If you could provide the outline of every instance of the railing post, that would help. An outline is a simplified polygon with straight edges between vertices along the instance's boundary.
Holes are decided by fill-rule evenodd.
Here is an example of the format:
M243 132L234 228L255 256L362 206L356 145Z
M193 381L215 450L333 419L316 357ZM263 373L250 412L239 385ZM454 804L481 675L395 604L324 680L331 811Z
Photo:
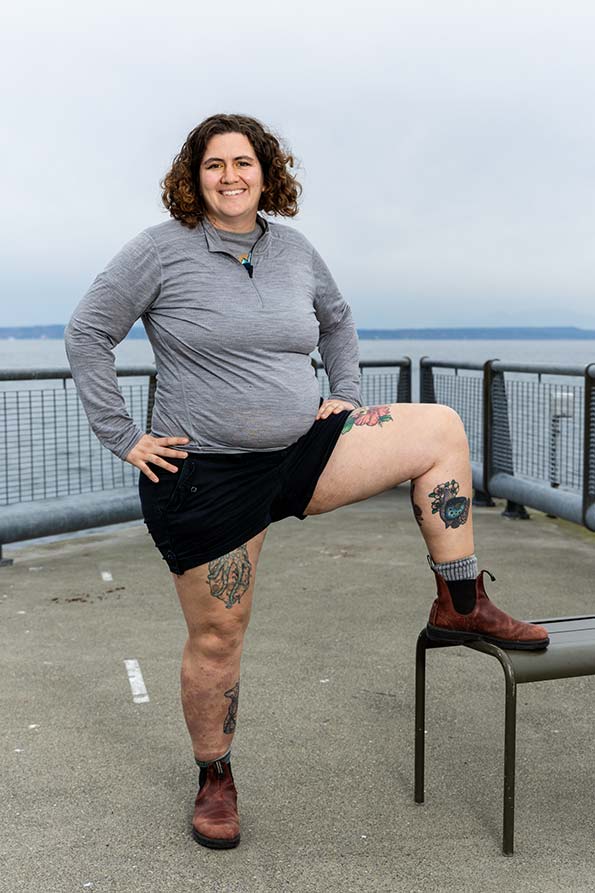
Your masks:
M435 388L434 389L433 368L430 360L427 356L420 357L420 403L436 403Z
M482 490L475 490L472 504L492 508L495 504L489 493L489 482L492 472L492 419L491 402L492 360L488 360L483 367L483 463Z
M495 359L486 362L484 368L484 488L489 493L490 480L495 471L514 476L514 463L508 411L508 404L505 385L504 373L493 369ZM524 506L508 499L502 515L511 519L526 520L530 518ZM487 448L487 462L485 450Z
M584 420L583 443L583 482L582 505L583 524L589 529L595 529L594 519L588 518L589 510L595 503L595 387L594 383L595 375L595 364L590 364L585 368L584 389Z
M399 376L397 388L397 402L402 403L412 403L412 387L411 364L411 358L407 356L403 358L407 361L399 367Z

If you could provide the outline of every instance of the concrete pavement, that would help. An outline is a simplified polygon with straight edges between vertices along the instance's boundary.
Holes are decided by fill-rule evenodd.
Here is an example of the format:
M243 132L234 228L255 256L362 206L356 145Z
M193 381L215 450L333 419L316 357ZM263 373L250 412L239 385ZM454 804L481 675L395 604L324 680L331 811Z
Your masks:
M65 893L88 890L98 893L252 893L284 891L327 893L425 893L429 891L594 891L595 681L590 677L520 686L518 715L516 851L512 859L501 855L503 684L499 665L485 656L457 647L428 655L426 804L413 803L414 649L433 597L433 577L426 564L424 545L411 515L407 486L372 499L318 518L285 520L269 529L258 570L254 611L243 657L241 698L233 761L242 820L242 842L237 850L216 853L197 846L188 833L197 777L179 704L178 674L185 629L169 573L142 522L83 536L4 548L15 565L0 568L0 699L1 781L0 890L9 893ZM498 579L487 590L497 604L523 618L594 612L595 536L579 528L533 512L528 523L504 520L496 509L474 509L478 558ZM150 700L134 704L124 664L125 659L138 660Z

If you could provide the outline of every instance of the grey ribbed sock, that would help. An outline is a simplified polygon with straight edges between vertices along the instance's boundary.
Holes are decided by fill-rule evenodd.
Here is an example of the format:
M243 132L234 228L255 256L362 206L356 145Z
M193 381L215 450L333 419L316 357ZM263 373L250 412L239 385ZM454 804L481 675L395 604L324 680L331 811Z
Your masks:
M476 556L474 554L469 557L458 559L448 562L436 563L429 557L431 568L442 576L447 581L467 580L474 579L478 576L478 565Z
M441 563L434 563L430 556L428 556L430 567L445 579L455 611L461 614L468 614L474 609L476 598L475 581L478 575L478 566L475 553L469 557Z
M213 759L214 760L202 761L195 757L195 761L196 765L200 768L206 768L216 762L229 763L231 759L231 747L223 756Z

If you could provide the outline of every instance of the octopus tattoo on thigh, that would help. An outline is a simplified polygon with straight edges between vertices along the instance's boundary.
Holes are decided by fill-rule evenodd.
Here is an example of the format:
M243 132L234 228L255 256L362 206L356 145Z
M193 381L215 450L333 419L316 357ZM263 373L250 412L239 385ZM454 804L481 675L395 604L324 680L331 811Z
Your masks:
M438 513L447 528L457 528L467 522L470 506L470 499L458 496L460 485L453 479L442 484L438 484L428 496L432 500L432 514Z
M242 545L236 549L208 563L208 580L212 597L222 600L227 609L231 609L235 604L239 604L243 595L247 592L250 585L252 568L249 558L246 545Z
M224 693L224 696L230 700L226 717L224 721L223 730L224 734L232 734L236 728L236 723L238 706L240 682L238 680L235 685Z

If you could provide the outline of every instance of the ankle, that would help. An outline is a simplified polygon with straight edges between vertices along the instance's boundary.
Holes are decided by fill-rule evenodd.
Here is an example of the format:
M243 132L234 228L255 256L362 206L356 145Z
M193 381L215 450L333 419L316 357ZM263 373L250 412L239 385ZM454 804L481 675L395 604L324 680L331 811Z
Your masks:
M231 747L221 756L211 756L205 757L204 755L200 758L194 755L196 765L200 768L206 768L216 762L229 763L231 759Z
M446 584L454 610L461 615L470 614L476 606L476 581L478 574L477 558L474 554L465 558L455 559L448 562L436 563L428 556L430 566L435 573L443 578Z
M432 570L436 573L440 574L447 582L451 581L476 579L478 575L478 567L477 558L473 552L470 556L437 563L433 561L432 557L428 555L428 561Z

